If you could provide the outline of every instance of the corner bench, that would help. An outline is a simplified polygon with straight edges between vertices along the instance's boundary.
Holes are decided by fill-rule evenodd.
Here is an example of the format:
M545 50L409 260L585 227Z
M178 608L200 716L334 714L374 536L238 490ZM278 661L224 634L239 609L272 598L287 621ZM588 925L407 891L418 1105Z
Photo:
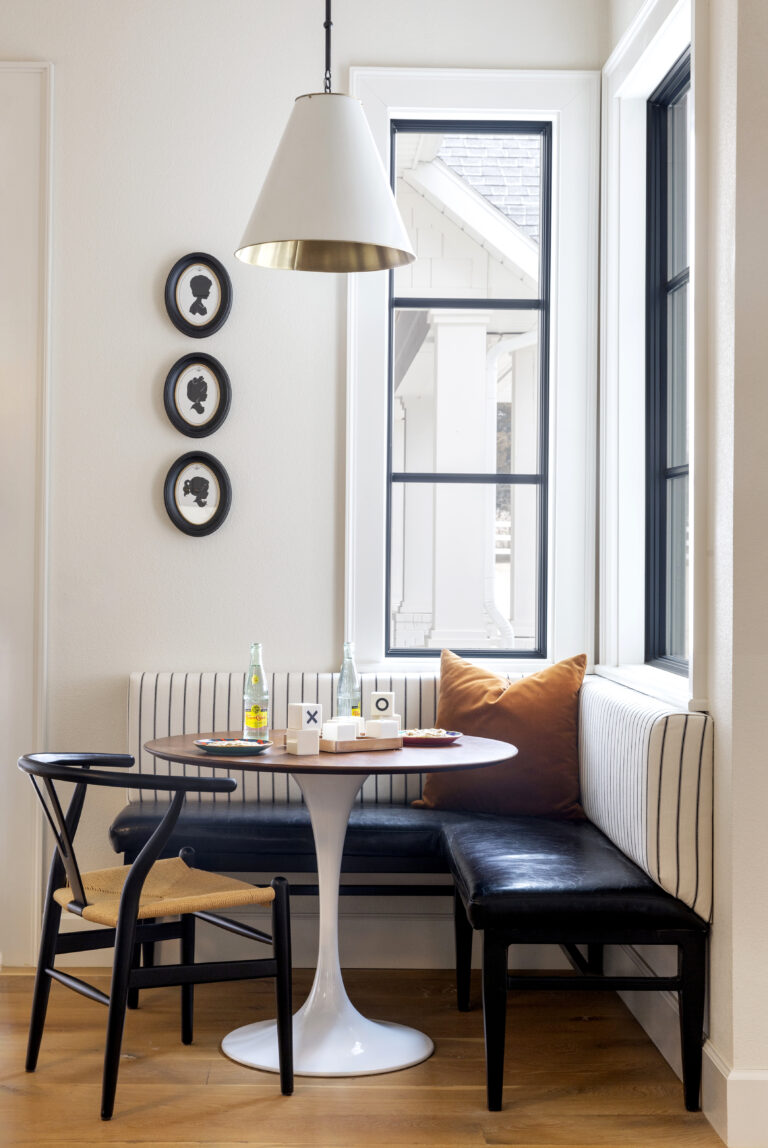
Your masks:
M421 778L370 776L350 817L341 870L357 874L450 873L453 885L342 884L342 891L369 894L454 894L458 1006L468 1009L473 929L483 932L483 993L489 1109L501 1109L507 989L522 987L674 990L679 994L684 1101L690 1111L699 1108L706 946L712 894L712 722L705 714L685 714L606 680L588 676L580 694L580 785L587 822L566 822L413 808L410 802L421 794ZM173 856L183 845L194 845L197 865L221 871L315 873L316 865L311 829L298 786L287 776L232 770L240 785L226 800L187 803L165 852ZM244 674L152 673L132 674L129 693L129 748L145 771L168 768L167 763L147 758L143 745L150 738L198 730L225 731L239 726ZM363 705L372 690L391 689L407 727L434 726L439 682L437 674L379 675L363 675ZM603 974L604 944L677 945L679 970L674 977L616 977ZM320 700L328 714L333 711L337 674L274 674L271 680L274 726L285 725L288 700ZM132 793L111 827L112 845L131 862L161 817L161 807ZM579 976L509 976L506 951L512 943L559 943ZM294 892L312 892L315 886L294 886Z

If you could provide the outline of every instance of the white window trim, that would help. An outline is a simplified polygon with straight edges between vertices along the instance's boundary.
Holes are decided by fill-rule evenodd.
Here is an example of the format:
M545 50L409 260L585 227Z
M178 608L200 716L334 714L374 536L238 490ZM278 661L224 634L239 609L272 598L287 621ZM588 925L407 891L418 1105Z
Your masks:
M389 165L390 123L392 118L541 119L553 122L552 315L550 361L550 512L547 659L489 659L487 664L498 670L529 671L583 651L593 661L595 578L595 495L599 142L600 74L592 71L483 71L440 69L351 68L350 93L361 100L386 169ZM345 638L355 642L359 666L369 669L406 670L437 669L436 658L384 657L387 370L387 273L348 277L346 554L345 561Z
M690 548L692 572L688 606L691 641L688 678L644 664L645 652L645 265L646 107L648 98L692 41L691 0L648 0L603 68L602 136L601 318L599 660L596 672L638 690L694 710L707 708L702 651L704 633L700 619L703 601L695 573L702 566L702 457L694 427L704 421L695 383L701 368L693 338L689 336L689 410L691 451L689 491ZM689 228L691 260L691 316L699 312L702 297L697 291L695 226L692 177ZM695 134L691 132L691 173L695 172ZM692 74L692 98L695 102L695 79Z

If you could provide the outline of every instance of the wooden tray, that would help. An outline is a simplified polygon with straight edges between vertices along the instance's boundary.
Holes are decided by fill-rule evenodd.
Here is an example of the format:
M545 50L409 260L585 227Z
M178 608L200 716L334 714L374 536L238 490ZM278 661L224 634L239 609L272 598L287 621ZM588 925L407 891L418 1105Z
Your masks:
M347 740L337 741L321 739L319 744L321 752L338 753L376 751L403 749L403 738L377 738L361 736L353 740Z

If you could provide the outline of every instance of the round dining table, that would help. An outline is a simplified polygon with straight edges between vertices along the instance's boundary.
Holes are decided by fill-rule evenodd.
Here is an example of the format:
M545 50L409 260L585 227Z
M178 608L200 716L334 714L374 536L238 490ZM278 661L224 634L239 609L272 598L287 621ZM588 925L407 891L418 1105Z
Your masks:
M208 754L195 743L208 738L240 739L241 733L194 733L149 740L144 747L150 755L172 762L231 770L266 771L291 774L301 789L310 816L317 857L319 909L319 942L316 972L309 996L293 1018L294 1071L301 1076L347 1076L383 1073L415 1065L429 1057L435 1048L429 1036L409 1026L365 1018L351 1003L345 989L340 969L338 938L338 904L342 853L350 811L365 780L372 773L387 775L478 769L510 759L518 750L507 742L463 735L450 746L430 747L404 745L401 749L294 755L275 745L256 755ZM225 1036L220 1047L229 1058L251 1067L278 1072L276 1021L269 1020L246 1024Z

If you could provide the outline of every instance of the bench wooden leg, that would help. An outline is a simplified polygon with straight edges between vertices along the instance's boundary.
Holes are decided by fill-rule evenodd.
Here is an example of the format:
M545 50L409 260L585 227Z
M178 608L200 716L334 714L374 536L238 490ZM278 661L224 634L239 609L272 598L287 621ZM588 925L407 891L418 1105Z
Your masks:
M703 1025L705 990L706 939L702 936L693 935L681 944L678 949L679 969L682 985L678 994L679 1006L684 1097L685 1106L688 1111L698 1111L700 1107L700 1092L702 1068Z
M487 1103L489 1111L499 1111L502 1107L503 1074L504 1064L506 1007L507 999L507 957L508 947L493 934L485 931L483 935L483 1011L485 1043L487 1087Z
M604 971L604 945L600 943L589 943L587 946L587 964L590 973L596 975L602 975Z
M193 1040L194 984L186 984L181 986L181 1038L183 1044L190 1045ZM195 917L191 914L185 914L182 918L181 948L180 959L182 965L193 965L195 958Z
M459 894L454 892L454 921L456 972L457 1006L460 1011L470 1011L470 988L473 930L468 920L464 906Z

